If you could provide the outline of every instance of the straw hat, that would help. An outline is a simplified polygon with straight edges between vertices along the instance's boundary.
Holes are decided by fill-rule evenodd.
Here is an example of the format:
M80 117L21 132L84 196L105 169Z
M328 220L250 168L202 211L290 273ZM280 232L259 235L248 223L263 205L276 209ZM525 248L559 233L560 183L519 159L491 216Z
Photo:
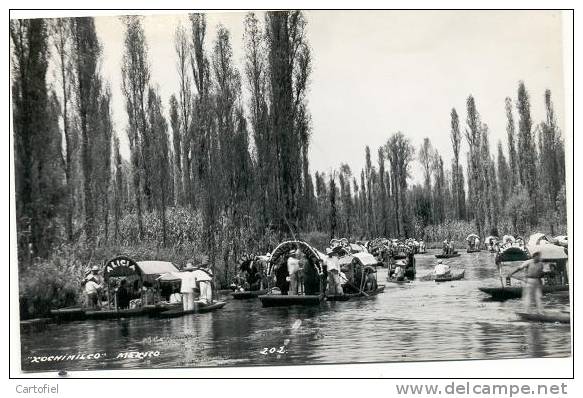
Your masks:
M91 267L91 271L99 271L99 267L96 265L94 265Z
M442 264L443 263L441 259L440 258L437 262L438 264Z
M404 261L403 260L399 260L395 262L395 265L403 266L406 265Z

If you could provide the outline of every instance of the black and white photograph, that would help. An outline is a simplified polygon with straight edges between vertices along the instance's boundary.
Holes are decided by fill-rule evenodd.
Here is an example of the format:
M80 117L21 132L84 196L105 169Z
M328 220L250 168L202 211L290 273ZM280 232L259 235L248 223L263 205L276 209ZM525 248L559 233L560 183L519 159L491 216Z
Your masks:
M10 146L16 243L10 254L19 264L9 270L19 281L11 297L19 306L11 321L19 324L19 335L12 336L23 375L39 372L203 368L553 358L572 357L572 167L569 151L573 143L567 112L574 98L565 81L565 12L548 10L336 10L179 11L169 12L118 11L98 15L89 10L77 16L10 17Z

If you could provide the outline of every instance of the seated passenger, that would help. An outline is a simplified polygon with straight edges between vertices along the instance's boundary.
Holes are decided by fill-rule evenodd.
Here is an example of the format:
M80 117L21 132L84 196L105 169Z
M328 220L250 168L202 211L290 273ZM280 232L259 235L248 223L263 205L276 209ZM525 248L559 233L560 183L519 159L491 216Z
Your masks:
M401 281L405 280L405 263L402 261L398 261L395 263L396 267L394 270L393 277L394 280Z
M449 265L443 264L442 260L438 260L437 264L435 267L433 272L435 276L444 276L449 275L451 270L450 269Z
M172 304L182 303L182 294L178 291L181 290L177 287L174 287L173 289L173 293L170 295L169 302Z

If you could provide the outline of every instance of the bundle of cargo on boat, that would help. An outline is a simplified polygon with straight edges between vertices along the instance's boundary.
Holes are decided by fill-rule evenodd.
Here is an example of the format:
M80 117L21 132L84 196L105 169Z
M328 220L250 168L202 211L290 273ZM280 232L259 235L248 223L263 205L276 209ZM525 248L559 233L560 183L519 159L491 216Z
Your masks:
M522 247L511 246L501 250L497 255L495 260L499 275L500 282L500 286L496 287L480 287L479 290L490 295L493 299L502 300L521 297L523 290L523 278L511 278L510 275L525 261L531 258L530 252L536 248L540 254L540 258L543 263L543 268L544 272L542 289L543 294L568 291L569 287L568 267L567 266L568 257L563 247L551 244L544 244L520 248Z
M279 290L271 289L269 293L258 297L264 307L299 305L316 305L324 300L324 255L303 241L294 240L280 243L273 251L269 260L267 275L275 279L275 285Z
M150 315L158 313L172 307L168 300L173 290L172 282L158 281L159 276L167 273L178 272L176 266L170 262L164 261L137 261L125 256L119 256L106 262L95 277L99 285L104 287L104 291L99 293L99 299L97 304L88 303L87 307L73 307L56 309L51 311L52 316L60 321L69 320L98 319L106 319ZM88 274L85 281L89 281L92 275ZM106 304L100 299L105 295Z

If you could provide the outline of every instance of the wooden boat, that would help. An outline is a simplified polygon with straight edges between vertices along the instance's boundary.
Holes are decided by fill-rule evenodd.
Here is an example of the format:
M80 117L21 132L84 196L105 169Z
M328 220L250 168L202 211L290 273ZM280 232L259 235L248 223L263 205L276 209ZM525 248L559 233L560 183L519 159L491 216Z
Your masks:
M432 281L443 282L462 279L465 275L465 270L461 269L463 270L451 270L450 275L448 276L436 277L436 275L432 272L423 276L419 278L422 281Z
M450 274L451 275L434 277L434 281L437 282L445 282L458 280L463 279L465 274L465 270L460 270L462 271L454 272L450 272Z
M456 252L448 254L443 253L435 255L436 258L440 259L444 259L456 257L460 256L461 254L456 251Z
M326 295L326 299L329 301L347 301L354 298L366 298L371 296L375 296L383 292L385 288L385 285L379 285L376 290L372 291L353 293L347 293L340 295Z
M97 310L74 307L51 310L51 316L58 321L97 320L108 319L115 319L142 316L151 316L169 309L169 305L148 305L143 307L128 309L107 309Z
M511 286L507 287L480 287L479 290L490 295L493 299L498 300L502 300L518 298L522 298L522 286ZM546 294L555 292L568 291L570 287L567 285L543 285L543 294Z
M238 300L256 298L261 295L265 295L268 291L268 289L261 289L263 290L249 291L241 291L231 292L231 296L235 299L240 299Z
M265 307L290 306L298 305L305 306L318 305L324 300L325 296L324 294L314 295L279 295L265 294L267 295L258 296L264 308Z
M222 301L218 301L210 304L199 303L195 302L195 307L193 310L185 311L181 307L176 309L172 309L158 313L157 316L159 318L173 318L193 314L205 313L213 311L221 308L225 306L226 302Z
M393 278L391 278L387 277L386 281L390 283L397 284L406 284L411 283L411 280L407 279L406 279L399 281Z
M478 248L469 249L469 247L466 251L468 253L472 253L479 252L482 250Z
M531 322L556 323L570 324L570 313L566 312L555 312L533 313L528 313L516 312L517 315L520 319Z

